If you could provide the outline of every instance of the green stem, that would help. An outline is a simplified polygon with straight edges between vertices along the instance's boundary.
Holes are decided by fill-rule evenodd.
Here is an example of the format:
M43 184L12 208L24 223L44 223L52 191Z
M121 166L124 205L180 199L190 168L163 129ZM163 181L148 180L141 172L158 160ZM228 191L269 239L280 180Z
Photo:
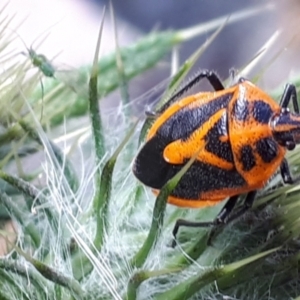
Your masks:
M176 175L171 178L162 188L157 196L152 217L152 221L149 233L143 245L136 255L133 258L130 263L133 269L135 267L139 268L143 265L147 258L152 248L154 248L156 244L162 230L167 201L169 195L176 186L183 175L184 175L195 160L199 153L202 148L198 150Z
M28 280L29 279L31 284L35 287L36 291L41 294L45 294L47 292L51 291L51 290L48 285L47 282L40 274L30 267L29 267L23 263L20 263L14 260L10 259L0 259L0 269L15 273L21 276L26 280ZM47 296L51 297L51 294ZM17 283L14 284L17 285Z
M36 269L42 276L51 281L64 287L68 288L74 297L79 300L84 298L84 294L82 289L78 282L71 277L67 276L66 276L60 272L35 259L26 253L18 247L15 247L16 251L21 255L36 268Z
M112 2L110 2L111 19L112 19L115 38L115 42L116 48L115 52L116 56L116 67L118 75L119 85L121 96L123 102L124 108L124 112L125 116L128 116L128 113L126 104L128 104L130 99L129 100L129 96L127 80L124 68L124 65L122 57L120 48L118 42L118 36L116 23Z
M0 201L10 213L17 221L21 226L21 228L24 228L24 232L26 232L31 238L35 247L37 248L40 246L41 240L40 231L33 223L29 223L28 220L27 216L25 216L24 212L17 206L13 200L4 193L0 192Z
M47 206L48 204L48 200L42 191L38 190L35 186L29 183L18 177L13 176L8 174L1 170L0 171L0 178L2 179L14 187L18 189L23 195L27 196L36 201L37 201L37 204ZM48 220L51 225L52 229L56 232L58 228L58 221L59 219L57 215L51 210L45 206L44 210L47 216ZM12 212L15 217L19 220L19 215L16 210L16 212ZM18 206L14 207L18 210Z

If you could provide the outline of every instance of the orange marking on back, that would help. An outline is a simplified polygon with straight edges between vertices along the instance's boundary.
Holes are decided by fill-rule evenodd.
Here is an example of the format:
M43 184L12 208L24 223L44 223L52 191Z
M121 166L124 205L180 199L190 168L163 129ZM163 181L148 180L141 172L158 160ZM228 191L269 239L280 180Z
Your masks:
M181 199L171 196L169 196L168 199L168 203L173 205L181 207L194 208L202 208L204 207L217 205L218 203L224 200L225 199L215 200L216 201L208 200L193 200Z
M244 81L237 86L238 87L235 91L235 95L232 97L238 99L239 97L243 98L249 102L258 100L262 100L266 103L270 105L271 109L275 112L280 112L281 108L278 103L275 102L271 97L258 87L248 81Z
M221 198L217 200L206 200L202 199L194 200L178 198L173 196L169 196L167 200L168 203L173 205L181 207L194 208L199 208L204 207L217 205L219 202L225 200L226 196L225 198ZM159 191L160 190L152 190L155 195L158 195Z
M172 164L182 164L192 157L195 153L201 149L198 155L197 160L206 163L211 164L215 166L229 170L233 168L233 164L226 161L210 152L206 151L205 148L206 141L204 139L208 132L219 120L226 112L226 109L221 109L212 116L209 120L196 130L190 136L187 141L178 140L171 143L165 148L163 153L164 159L168 162Z
M244 186L239 188L230 188L218 190L213 190L209 192L205 192L200 195L199 199L188 199L180 198L173 196L169 196L167 200L168 203L177 206L182 207L195 208L199 208L209 206L214 206L230 197L235 195L239 195L245 193L261 188L261 186L257 186L251 187ZM156 195L158 195L159 191L153 189L152 192Z
M177 112L182 109L188 106L189 107L191 108L196 107L200 107L205 104L221 96L229 93L233 93L236 88L237 87L232 87L230 88L225 90L214 92L203 92L192 95L182 99L177 102L176 102L166 109L156 120L150 129L147 136L147 140L151 139L156 133L159 128L170 118Z

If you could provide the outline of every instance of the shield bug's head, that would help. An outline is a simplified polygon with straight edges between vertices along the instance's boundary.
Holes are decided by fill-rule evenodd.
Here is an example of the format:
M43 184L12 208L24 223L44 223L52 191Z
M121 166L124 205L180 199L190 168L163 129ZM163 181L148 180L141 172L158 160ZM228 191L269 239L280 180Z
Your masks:
M277 142L281 145L285 147L289 150L293 150L296 145L300 143L300 115L296 113L291 113L288 108L283 107L279 114L274 115L271 121L271 125L274 137Z

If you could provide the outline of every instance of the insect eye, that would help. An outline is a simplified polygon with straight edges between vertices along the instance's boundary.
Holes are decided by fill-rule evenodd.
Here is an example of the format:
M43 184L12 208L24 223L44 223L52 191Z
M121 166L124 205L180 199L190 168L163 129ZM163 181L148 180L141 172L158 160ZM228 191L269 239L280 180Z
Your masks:
M295 142L293 141L287 141L285 145L288 150L294 150L296 146Z

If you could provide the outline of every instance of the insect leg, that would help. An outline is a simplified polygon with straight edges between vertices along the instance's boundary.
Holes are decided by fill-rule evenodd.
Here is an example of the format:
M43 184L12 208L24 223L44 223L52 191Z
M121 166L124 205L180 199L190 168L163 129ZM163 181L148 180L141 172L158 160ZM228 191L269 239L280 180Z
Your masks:
M217 75L217 74L211 71L201 71L193 78L188 82L180 89L160 108L156 114L158 115L163 112L172 104L176 102L178 98L182 97L187 91L197 84L203 79L206 78L209 82L215 91L223 90L225 88L224 87Z
M228 217L232 211L236 204L239 197L239 195L237 195L229 198L229 199L225 205L217 216L215 220L213 221L214 225L217 225L226 223Z
M293 184L299 181L300 179L300 177L294 178L292 177L287 160L285 158L280 165L280 170L283 181L286 184Z
M224 87L217 75L217 74L211 71L202 71L197 74L179 90L172 96L168 102L174 102L173 99L176 99L181 96L194 86L199 83L202 79L206 78L209 82L215 91L223 90L225 88Z
M223 222L218 223L217 225L227 224L243 215L244 213L252 207L257 192L256 191L252 191L247 194L246 199L245 199L243 204L238 210L231 215L229 215L230 212L226 214L227 215L223 218ZM207 244L208 245L210 245L213 237L217 231L219 227L218 226L214 226L211 230L208 237ZM221 212L219 215L223 212L221 210Z
M217 74L212 71L204 71L203 73L202 71L203 77L201 78L207 78L207 79L211 85L214 89L215 91L219 91L224 89L224 87ZM201 74L200 72L199 76ZM200 77L199 81L201 79Z
M285 87L283 94L279 103L279 105L283 108L287 108L292 98L292 100L294 111L295 113L299 114L299 106L297 98L297 94L295 86L291 84L287 84Z
M229 199L223 208L218 215L215 220L208 222L195 222L182 219L178 219L175 224L172 234L173 236L172 247L175 247L176 243L176 236L180 227L182 226L189 227L206 227L217 226L217 225L226 223L226 220L230 214L234 207L237 201L239 196L237 195L229 198Z
M238 218L242 215L248 210L252 207L254 201L257 193L257 191L252 191L248 193L245 200L244 201L243 205L233 214L226 220L226 223L228 223Z

